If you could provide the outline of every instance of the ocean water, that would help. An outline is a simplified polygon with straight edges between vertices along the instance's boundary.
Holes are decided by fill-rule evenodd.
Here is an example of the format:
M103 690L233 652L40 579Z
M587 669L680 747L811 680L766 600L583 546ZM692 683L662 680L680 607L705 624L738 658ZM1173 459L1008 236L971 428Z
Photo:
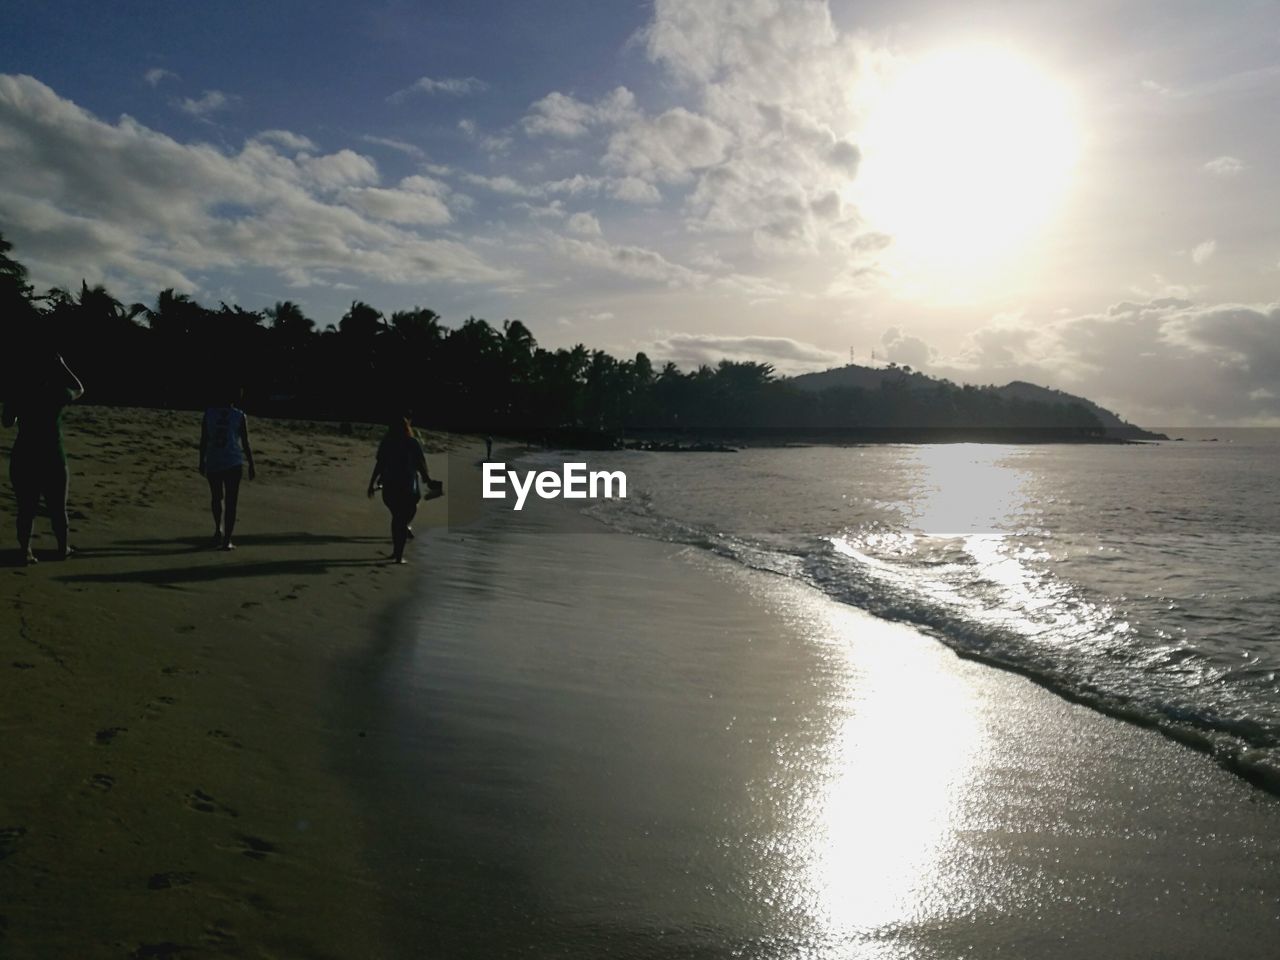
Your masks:
M1275 789L1280 779L1280 430L1172 431L1185 441L1121 445L895 445L750 449L734 454L622 453L591 457L591 467L622 468L629 477L628 499L592 502L584 512L615 529L706 550L751 568L801 580L840 602L922 628L958 652L1022 672L1066 695L1117 716L1154 726L1211 752L1224 764Z

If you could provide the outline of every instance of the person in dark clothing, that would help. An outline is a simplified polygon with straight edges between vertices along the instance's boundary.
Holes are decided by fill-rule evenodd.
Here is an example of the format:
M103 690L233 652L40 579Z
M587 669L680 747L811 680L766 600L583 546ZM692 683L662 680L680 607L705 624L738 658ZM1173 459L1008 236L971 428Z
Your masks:
M68 543L67 499L69 487L69 472L61 428L62 411L67 404L81 398L84 387L58 354L52 353L43 368L37 366L4 404L3 421L5 427L18 426L18 434L12 448L10 475L17 507L16 529L19 548L24 563L33 564L37 559L31 547L34 519L43 498L58 545L57 559L65 559L73 552Z
M423 449L414 435L410 416L406 415L393 419L379 446L367 493L370 498L381 487L383 501L391 514L392 562L402 564L406 562L403 556L406 541L410 536L410 528L421 497L421 481L431 483Z

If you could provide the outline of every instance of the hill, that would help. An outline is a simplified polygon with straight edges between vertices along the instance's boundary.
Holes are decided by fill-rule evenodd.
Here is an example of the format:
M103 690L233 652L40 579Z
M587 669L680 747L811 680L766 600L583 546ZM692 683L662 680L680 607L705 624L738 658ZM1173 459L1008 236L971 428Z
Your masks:
M958 389L950 381L930 376L906 367L872 367L851 364L819 372L799 375L784 381L805 392L818 394L834 390L879 391L889 389L923 392ZM1095 417L1108 438L1133 440L1142 439L1165 439L1162 434L1153 433L1126 421L1115 413L1086 398L1024 381L1013 381L1002 386L964 387L1003 400L1054 407L1082 407Z

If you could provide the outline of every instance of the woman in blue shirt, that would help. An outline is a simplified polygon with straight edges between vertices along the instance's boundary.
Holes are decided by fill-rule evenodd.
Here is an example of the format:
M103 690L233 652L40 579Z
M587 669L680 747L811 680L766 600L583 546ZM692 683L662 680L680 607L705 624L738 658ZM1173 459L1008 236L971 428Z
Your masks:
M199 472L207 478L210 490L212 515L215 528L212 541L223 550L235 550L232 536L236 522L239 489L246 463L250 480L254 480L256 475L245 415L236 405L238 396L224 405L207 408L203 417L200 444ZM225 497L225 525L223 510Z

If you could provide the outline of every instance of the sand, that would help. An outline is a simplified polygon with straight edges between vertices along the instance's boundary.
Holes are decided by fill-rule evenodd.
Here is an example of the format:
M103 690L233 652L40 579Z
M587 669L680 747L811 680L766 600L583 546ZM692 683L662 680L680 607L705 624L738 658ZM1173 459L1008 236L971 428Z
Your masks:
M45 519L38 519L36 549L46 560L31 568L13 566L13 497L6 481L0 503L7 566L0 568L0 950L3 957L244 956L347 957L386 955L379 915L373 904L378 877L365 860L365 820L333 759L360 751L363 731L341 727L333 708L335 671L376 634L380 612L410 588L409 567L390 566L386 508L364 497L377 436L371 427L343 437L335 427L250 419L259 479L242 487L236 552L211 551L207 485L195 470L199 414L76 406L67 410L65 430L71 463L71 541L78 553L65 563L48 560L54 545ZM447 438L425 435L429 464L449 494L421 508L409 559L427 560L434 528L475 513L474 449L457 440L446 457ZM2 450L5 467L14 432L5 431Z

